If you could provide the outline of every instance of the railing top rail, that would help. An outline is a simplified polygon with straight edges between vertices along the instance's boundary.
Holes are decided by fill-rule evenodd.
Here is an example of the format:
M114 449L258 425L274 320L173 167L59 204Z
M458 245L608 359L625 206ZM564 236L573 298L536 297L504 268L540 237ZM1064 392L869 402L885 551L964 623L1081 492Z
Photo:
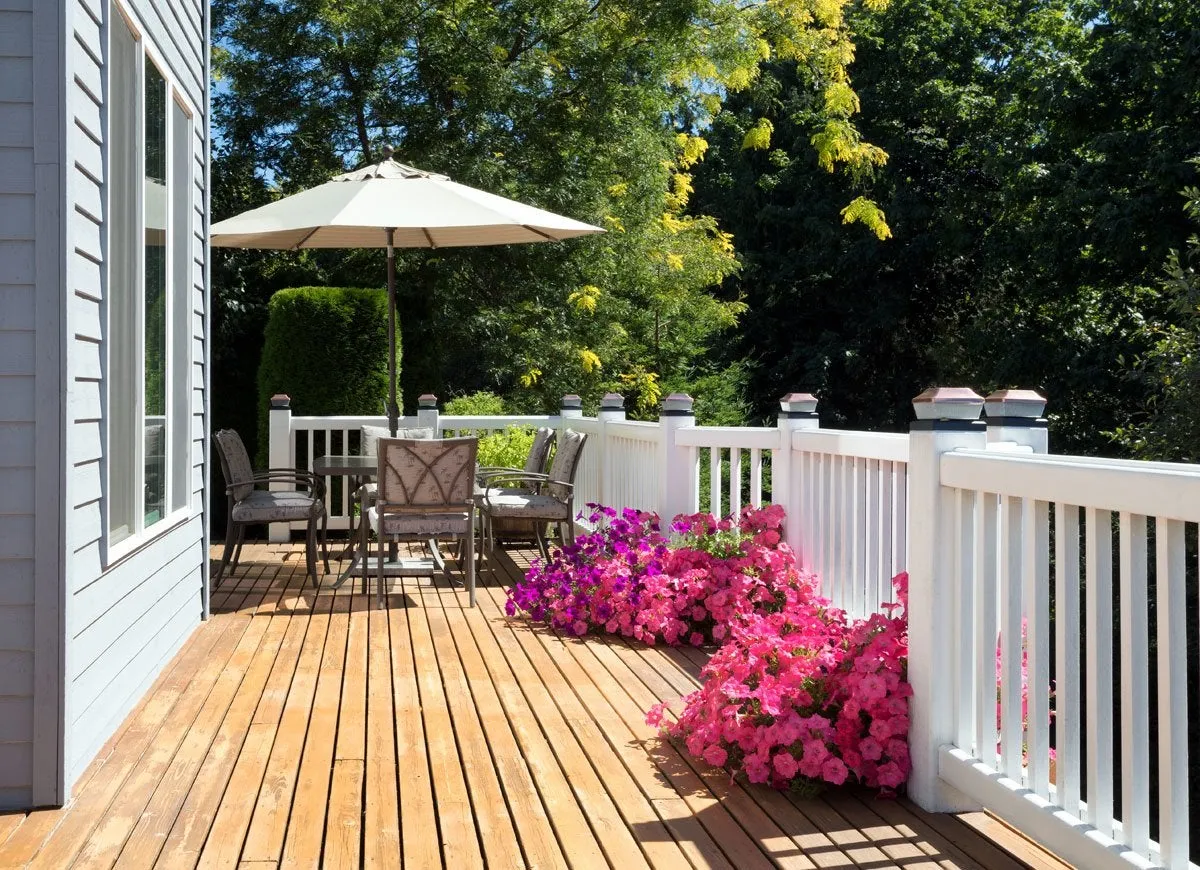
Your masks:
M346 429L364 425L387 425L387 415L361 415L339 416L326 415L314 416L298 416L294 415L289 418L292 429L309 429L313 428ZM401 418L400 426L404 426L407 420L409 425L414 425L415 417Z
M1106 460L1048 455L1029 455L973 450L960 450L943 454L941 466L941 483L945 486L1050 502L1187 521L1200 521L1200 466L1168 463L1151 463L1129 460Z
M857 458L907 463L909 459L909 435L902 433L879 433L815 428L792 430L792 448L799 451L846 456Z
M439 415L438 420L439 429L494 429L505 428L509 426L544 426L557 424L559 417L549 415Z
M755 448L763 450L772 450L779 447L779 430L770 426L687 426L675 431L675 443L691 447L737 447L742 449Z
M572 418L563 418L562 422L564 427L588 434L595 434L599 432L600 424L598 418L582 417L576 417Z
M657 423L638 421L626 421L616 420L605 423L607 435L642 441L657 441L659 436L660 428Z

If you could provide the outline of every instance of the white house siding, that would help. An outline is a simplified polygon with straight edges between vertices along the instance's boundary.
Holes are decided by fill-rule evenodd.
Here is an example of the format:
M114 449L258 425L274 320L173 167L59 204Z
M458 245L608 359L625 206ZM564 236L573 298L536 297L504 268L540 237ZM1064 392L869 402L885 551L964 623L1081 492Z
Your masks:
M201 620L206 560L204 550L204 402L206 214L205 177L208 150L205 135L204 5L196 0L130 0L126 4L175 85L185 92L195 110L192 171L195 193L192 287L175 290L175 304L186 304L193 312L193 338L189 351L193 401L191 505L188 517L113 564L104 563L104 363L105 355L104 97L106 30L110 8L108 0L66 0L70 38L67 44L67 197L69 213L67 342L68 390L66 433L68 516L66 527L66 583L67 593L65 785L70 786Z
M0 0L0 808L28 805L32 801L34 709L34 582L36 421L34 348L36 324L35 288L35 191L33 97L33 0Z

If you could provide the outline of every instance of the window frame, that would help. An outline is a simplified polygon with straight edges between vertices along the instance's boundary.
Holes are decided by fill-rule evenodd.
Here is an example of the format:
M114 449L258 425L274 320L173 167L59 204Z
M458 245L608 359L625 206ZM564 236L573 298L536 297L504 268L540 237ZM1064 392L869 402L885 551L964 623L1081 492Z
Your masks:
M135 153L134 177L140 186L135 198L134 236L140 240L135 257L134 317L133 323L135 385L117 385L111 375L112 331L112 180L105 178L105 274L102 424L104 480L101 541L105 569L189 520L194 513L190 491L180 501L173 490L179 481L190 481L196 450L191 433L191 399L194 388L193 335L177 336L176 317L193 309L189 250L177 251L176 222L181 208L194 235L196 195L192 171L182 173L188 182L181 191L175 183L178 160L189 168L195 159L194 125L201 116L146 28L124 0L109 0L110 17L104 38L110 59L113 27L126 26L135 43L136 86L133 114L137 127L132 136ZM167 156L164 243L165 250L164 355L163 510L159 518L147 526L145 489L146 359L146 170L145 88L147 63L152 63L164 82L164 147ZM112 392L115 387L133 390L134 436L131 450L122 457L132 462L134 502L129 533L115 541L112 537ZM111 166L112 68L111 60L104 73L108 100L103 117L106 165ZM189 141L181 146L176 141L175 107L182 112ZM177 392L176 379L185 378L186 386ZM187 438L177 438L176 426L187 432ZM183 287L176 285L177 272L185 277ZM177 398L181 393L187 400L177 408ZM179 256L185 258L182 268L177 269Z

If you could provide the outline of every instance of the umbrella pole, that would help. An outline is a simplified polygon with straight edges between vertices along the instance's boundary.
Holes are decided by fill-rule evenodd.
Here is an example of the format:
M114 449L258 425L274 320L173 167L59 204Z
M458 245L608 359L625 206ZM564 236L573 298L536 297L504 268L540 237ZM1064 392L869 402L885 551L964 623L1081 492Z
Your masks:
M396 279L394 245L394 228L387 228L387 278L388 300L388 363L389 393L387 407L388 422L390 437L396 437L399 417L397 394L396 325Z

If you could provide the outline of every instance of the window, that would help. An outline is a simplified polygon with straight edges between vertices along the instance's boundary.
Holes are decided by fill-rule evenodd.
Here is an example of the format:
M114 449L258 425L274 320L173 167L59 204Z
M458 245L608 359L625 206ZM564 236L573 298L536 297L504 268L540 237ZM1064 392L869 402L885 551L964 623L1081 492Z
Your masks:
M192 186L192 119L167 77L114 1L111 10L108 111L109 235L106 350L107 490L108 542L111 546L153 534L168 515L187 508L190 483L190 410Z

